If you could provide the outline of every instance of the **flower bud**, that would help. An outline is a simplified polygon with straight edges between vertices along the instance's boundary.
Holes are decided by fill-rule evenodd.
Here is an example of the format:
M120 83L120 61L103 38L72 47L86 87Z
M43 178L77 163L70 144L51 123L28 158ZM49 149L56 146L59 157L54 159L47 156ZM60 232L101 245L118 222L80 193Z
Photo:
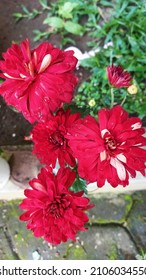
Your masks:
M137 93L138 91L138 89L136 85L132 85L128 87L127 90L129 94L133 94L132 95Z
M91 99L88 103L90 107L94 107L96 104L95 100L93 99Z

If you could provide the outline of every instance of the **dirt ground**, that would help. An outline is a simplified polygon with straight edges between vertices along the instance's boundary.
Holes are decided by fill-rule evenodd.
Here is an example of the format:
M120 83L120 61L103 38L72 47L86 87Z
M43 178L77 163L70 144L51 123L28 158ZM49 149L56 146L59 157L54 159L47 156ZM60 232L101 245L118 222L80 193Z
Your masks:
M29 1L31 0L7 0L3 1L1 0L0 3L0 58L2 58L1 54L6 51L9 46L10 48L12 41L18 42L18 43L26 38L30 40L32 48L39 44L33 42L33 30L38 29L42 31L45 31L46 26L42 24L44 18L45 18L46 14L41 15L30 21L26 19L24 19L16 23L14 16L13 18L13 13L18 12L22 12L21 5L23 4L30 10L33 8L39 9L41 7L38 0ZM29 124L20 113L15 112L6 105L1 96L0 97L0 146L13 145L22 145L28 143L24 139L24 135L29 135L30 130L31 132L32 125ZM86 39L85 35L84 37L74 36L74 38L77 42L77 45L83 53L86 49L86 45L85 43ZM79 84L89 76L89 74L81 69L76 73L79 78ZM59 43L60 39L58 35L55 35L50 37L49 41L58 47L59 47ZM146 117L144 123L146 127Z
M1 13L0 18L0 53L5 52L10 45L11 45L12 41L19 42L28 37L31 42L32 47L35 46L32 39L33 35L33 29L39 29L43 30L44 26L44 24L41 28L41 24L45 15L41 15L33 20L30 21L26 19L24 19L16 23L14 16L13 18L13 13L19 12L23 13L22 12L21 4L25 5L30 11L33 8L39 9L40 5L38 0L28 1L30 0L20 0L22 1L16 0L6 0L4 1L0 1L0 9Z

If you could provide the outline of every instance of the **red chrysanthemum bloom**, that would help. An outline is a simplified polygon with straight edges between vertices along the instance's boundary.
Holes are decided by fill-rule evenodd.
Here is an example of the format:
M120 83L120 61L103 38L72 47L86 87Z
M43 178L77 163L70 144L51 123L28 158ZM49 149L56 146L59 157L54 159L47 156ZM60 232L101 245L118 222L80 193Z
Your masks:
M35 125L31 133L31 138L34 143L33 154L34 152L37 156L37 157L41 159L41 163L44 163L48 165L52 165L53 169L55 167L57 159L58 159L59 164L62 168L63 167L67 164L73 167L76 163L75 159L72 154L72 150L70 148L68 144L68 138L67 140L65 136L67 133L69 128L71 128L74 123L79 119L80 115L80 113L70 114L70 109L69 109L65 111L63 109L59 109L56 114L56 116L52 116L44 123L39 123Z
M136 175L136 171L138 171L145 175L146 149L145 151L142 147L146 146L146 139L143 135L145 131L139 118L133 117L129 118L127 113L121 106L117 105L111 109L100 109L98 115L98 123L93 117L89 116L86 117L82 120L78 121L76 125L70 130L70 135L68 135L69 140L69 144L74 152L74 156L78 159L78 165L79 175L90 183L93 182L97 182L97 187L102 187L105 183L106 179L114 188L121 184L124 187L129 184L129 175L134 178Z
M30 44L28 39L24 40L20 46L16 44L12 44L11 48L8 49L6 53L3 53L4 61L0 61L0 70L3 72L0 77L6 79L0 86L0 93L4 98L7 104L14 106L17 110L22 112L25 118L32 123L37 120L39 121L43 121L49 113L54 111L62 106L63 102L70 103L73 96L73 92L78 80L72 73L76 66L77 60L73 55L73 51L63 51L46 42L41 44L36 48L31 51L30 48Z
M131 84L132 77L131 77L129 72L124 70L121 66L114 66L112 63L112 65L107 67L106 70L109 83L116 88L127 87L129 87Z
M33 231L35 237L41 237L43 236L45 240L53 244L58 244L62 242L66 242L68 238L75 241L75 236L78 231L83 231L87 229L84 226L87 221L88 223L88 216L83 212L92 207L89 203L89 199L85 197L82 197L83 192L74 193L69 190L69 188L75 180L76 174L68 168L63 169L59 169L59 170L56 176L53 174L51 169L47 169L43 168L37 179L33 179L29 182L32 189L26 189L24 193L27 198L24 199L20 205L20 209L28 210L20 216L20 220L28 222L27 228Z

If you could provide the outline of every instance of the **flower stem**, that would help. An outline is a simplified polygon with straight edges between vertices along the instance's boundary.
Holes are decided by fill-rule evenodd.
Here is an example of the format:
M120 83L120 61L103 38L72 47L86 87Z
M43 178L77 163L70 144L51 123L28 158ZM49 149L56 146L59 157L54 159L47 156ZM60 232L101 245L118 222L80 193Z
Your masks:
M114 89L115 88L111 87L111 103L110 108L112 108L114 104Z
M113 50L111 48L110 55L110 65L112 65L113 55Z
M127 95L128 94L126 94L120 105L123 106L124 102L126 101Z

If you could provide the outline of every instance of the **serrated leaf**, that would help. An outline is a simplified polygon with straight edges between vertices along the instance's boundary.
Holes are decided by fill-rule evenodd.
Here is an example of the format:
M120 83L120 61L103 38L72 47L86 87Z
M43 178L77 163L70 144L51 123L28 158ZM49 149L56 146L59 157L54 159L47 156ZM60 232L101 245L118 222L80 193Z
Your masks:
M44 20L43 24L47 24L51 26L56 29L58 29L63 28L64 24L64 21L59 17L48 17Z
M75 182L73 184L70 189L72 190L70 191L77 192L84 191L85 194L87 194L87 188L86 181L81 178L76 178Z
M70 21L66 21L64 24L64 26L65 30L69 32L70 33L74 34L75 35L83 35L84 29L80 24Z

